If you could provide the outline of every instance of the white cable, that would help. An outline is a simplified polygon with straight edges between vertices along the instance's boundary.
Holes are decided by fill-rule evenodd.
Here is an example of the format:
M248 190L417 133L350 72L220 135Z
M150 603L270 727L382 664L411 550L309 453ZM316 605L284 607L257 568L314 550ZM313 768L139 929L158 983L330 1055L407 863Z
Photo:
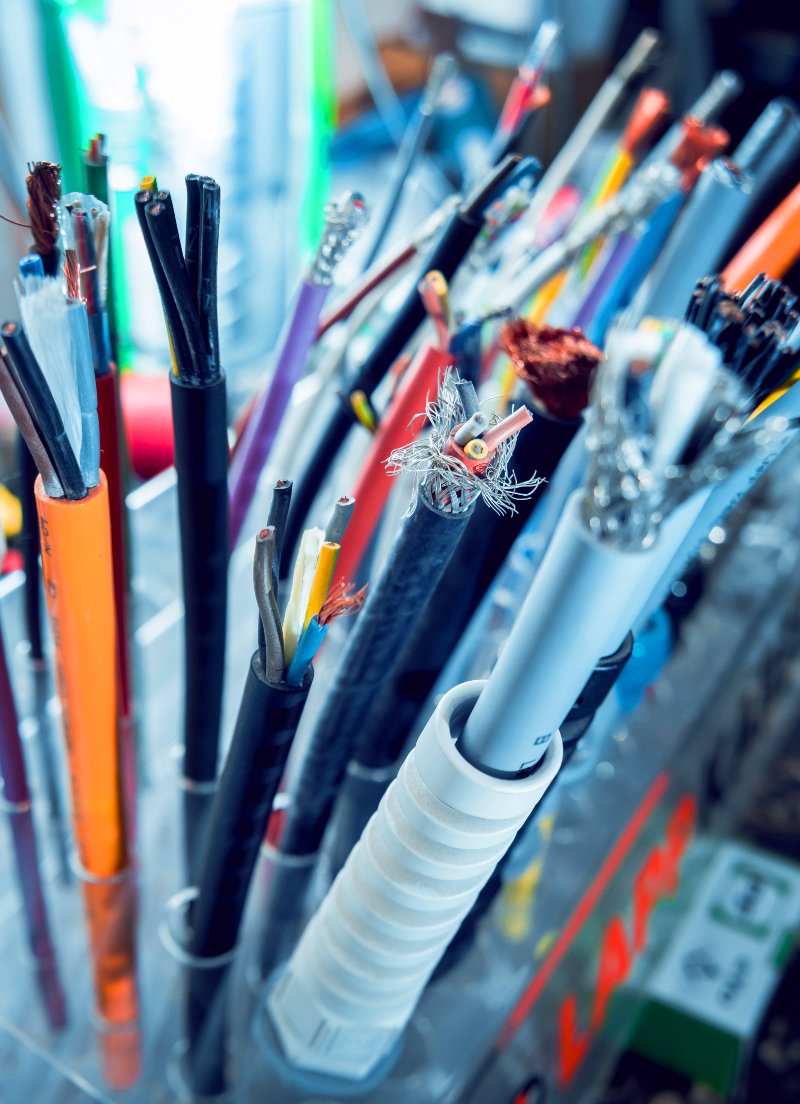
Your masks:
M322 905L307 928L285 970L267 998L268 1014L286 1055L296 1068L357 1080L365 1078L395 1047L435 966L497 864L555 776L562 760L561 737L556 733L538 770L527 778L508 780L483 774L463 759L454 745L460 723L484 686L473 681L450 690L441 700Z

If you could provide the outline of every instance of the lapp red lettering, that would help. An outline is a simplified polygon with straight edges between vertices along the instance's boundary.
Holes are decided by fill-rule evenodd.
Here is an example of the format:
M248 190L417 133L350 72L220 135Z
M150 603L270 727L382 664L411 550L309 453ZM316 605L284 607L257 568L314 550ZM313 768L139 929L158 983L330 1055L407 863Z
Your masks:
M579 1035L578 1022L578 1005L576 996L570 994L562 1003L559 1013L559 1079L562 1085L568 1085L585 1058L591 1039L591 1031L587 1031L584 1035Z
M606 927L600 952L596 992L591 1024L593 1031L597 1032L605 1021L611 996L622 985L629 975L634 960L629 946L628 937L622 917L614 916Z
M632 934L628 934L623 918L618 915L612 916L605 928L599 950L598 966L590 1025L584 1033L580 1034L578 1000L572 992L566 996L559 1010L558 1025L560 1082L562 1087L568 1086L585 1059L591 1043L605 1022L612 997L629 976L635 960L646 947L649 922L656 905L665 897L677 892L680 864L693 835L697 817L695 796L690 794L683 797L669 817L664 844L653 847L645 858L634 879L632 890L633 915Z

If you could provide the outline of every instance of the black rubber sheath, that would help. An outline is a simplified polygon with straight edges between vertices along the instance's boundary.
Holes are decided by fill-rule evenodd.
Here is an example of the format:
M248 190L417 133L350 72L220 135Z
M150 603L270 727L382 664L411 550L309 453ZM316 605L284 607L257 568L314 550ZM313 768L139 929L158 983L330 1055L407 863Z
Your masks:
M535 496L516 502L517 512L499 515L479 503L437 587L433 590L415 630L408 640L390 678L384 681L379 695L363 725L354 758L362 766L374 769L387 767L396 761L403 749L411 727L478 606L494 580L513 544L529 517L542 488ZM537 475L545 480L550 478L580 423L559 421L533 409L533 421L518 434L510 467L519 482Z
M191 792L191 785L213 783L216 773L224 675L227 603L228 520L226 391L224 375L210 384L192 385L171 374L170 378L175 449L184 607L185 656L184 775L188 788L186 795L186 847L188 884L194 884L208 802L196 800L203 795Z
M467 524L471 511L456 516L433 510L420 495L413 513L406 518L377 581L370 588L365 606L356 619L326 699L324 709L310 737L308 748L293 794L281 843L281 850L292 855L308 855L318 850L362 722L415 625L430 589L434 589Z
M199 959L212 959L232 951L236 944L251 880L277 790L313 678L311 667L301 689L268 683L258 651L250 661L234 734L213 803L199 886L199 893L192 908L189 953ZM212 968L188 968L186 1009L188 1049L186 1063L192 1089L200 1095L214 1095L226 1089L226 992L231 962Z

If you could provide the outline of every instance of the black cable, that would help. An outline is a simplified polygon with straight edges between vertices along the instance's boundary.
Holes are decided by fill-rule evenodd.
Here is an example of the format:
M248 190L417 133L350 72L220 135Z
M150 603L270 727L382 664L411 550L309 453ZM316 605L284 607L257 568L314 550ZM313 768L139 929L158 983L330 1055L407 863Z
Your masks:
M42 441L51 457L55 471L66 497L75 500L84 498L87 493L78 462L70 443L57 405L44 375L32 351L24 331L20 325L7 321L0 331L8 356L9 363L35 417Z
M195 302L190 287L173 205L170 194L161 190L145 209L147 223L151 238L173 298L189 353L189 361L186 367L191 373L191 382L204 383L214 378L210 372L208 360Z
M185 234L185 260L189 285L195 302L199 306L201 235L203 197L202 193L204 178L197 174L187 174L185 178L187 200Z
M377 581L371 587L366 602L349 637L325 702L324 710L313 729L293 793L280 843L281 852L293 856L312 856L319 848L362 720L415 623L428 592L435 587L466 525L472 509L454 515L431 508L420 494L413 512L406 518ZM274 966L275 947L265 939L261 957L263 976ZM268 919L274 908L286 909L286 902L276 899L273 885L265 908L268 933L274 930ZM314 865L308 863L307 872L309 879Z
M146 214L146 208L153 200L153 194L148 191L139 191L135 197L135 208L138 220L161 300L173 353L179 374L189 379L191 373L191 364L189 348L183 329L175 300L154 244Z
M342 866L392 777L389 769L400 758L413 725L458 642L530 514L538 495L516 503L517 512L499 515L479 504L437 585L433 590L391 673L387 672L375 702L361 723L351 771L337 803L337 828L330 860L335 872ZM532 423L518 435L510 466L518 482L527 480L535 475L549 479L581 422L557 421L534 407ZM381 784L362 782L378 771Z
M203 787L215 781L224 679L227 602L227 543L228 519L227 470L227 413L224 375L213 382L197 385L170 375L175 451L184 607L185 671L184 755L187 870L190 884L195 884L194 876L209 806Z
M208 359L209 370L213 378L218 374L220 365L217 281L219 230L220 222L220 187L215 181L206 179L202 186L202 214L200 248L200 270L198 288L198 313Z
M280 579L286 579L311 507L328 471L347 438L350 429L358 423L350 402L350 395L357 390L363 391L368 401L392 365L427 317L415 280L412 288L366 359L345 386L339 403L320 432L313 452L295 486L281 561ZM484 211L511 174L522 165L518 157L509 157L502 161L451 216L439 238L420 265L419 277L437 269L449 282L482 229ZM527 161L524 166L529 172L532 166Z
M277 790L313 678L313 669L309 668L301 688L269 684L257 651L251 659L231 745L214 799L198 892L192 908L189 953L200 960L226 955L236 946L251 880ZM186 1066L191 1089L201 1095L216 1095L226 1089L226 994L231 962L215 968L189 968L186 1005L188 1046Z

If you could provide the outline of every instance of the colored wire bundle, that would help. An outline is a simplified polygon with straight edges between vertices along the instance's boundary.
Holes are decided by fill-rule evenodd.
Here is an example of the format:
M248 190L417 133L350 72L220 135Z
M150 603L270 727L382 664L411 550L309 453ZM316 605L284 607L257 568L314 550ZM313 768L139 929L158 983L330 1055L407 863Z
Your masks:
M108 275L109 228L109 212L107 204L92 196L74 192L63 196L61 222L65 245L65 256L69 257L70 250L78 260L79 288L73 298L81 298L85 304L89 322L94 369L96 376L104 376L110 371L111 347L106 306Z
M83 875L83 888L98 1013L113 1029L101 1037L104 1072L110 1085L124 1089L137 1079L139 1071L134 904L129 877L129 860L117 732L117 643L107 482L99 466L95 384L86 314L83 302L65 298L60 279L43 276L38 265L22 264L20 303L25 329L8 322L0 330L4 347L0 385L42 475L36 487L45 589L55 645L55 666L67 740L75 841Z
M696 327L686 322L676 328L615 329L610 336L605 363L597 373L586 433L587 467L580 489L572 495L489 680L457 687L444 696L315 916L266 1000L270 1026L296 1064L319 1073L360 1080L371 1075L397 1043L453 933L560 767L562 740L557 732L601 659L617 650L709 501L713 488L759 457L767 463L796 431L781 414L748 430L755 400L752 387L725 367L722 350ZM766 290L766 314L783 319L792 311L780 291ZM314 1031L303 1031L294 1016L311 1000ZM368 1009L358 998L365 976L374 980ZM321 1044L335 1029L338 1047ZM727 508L738 498L738 485L731 490Z
M534 492L537 481L518 483L507 473L517 432L531 417L524 407L500 422L477 429L461 445L454 440L460 428L472 421L479 408L473 387L450 375L440 383L437 400L428 402L426 413L432 428L429 437L394 451L386 461L393 471L408 470L418 474L408 514L343 651L323 712L313 730L293 793L280 843L281 853L304 858L317 853L363 719L415 627L426 599L440 579L479 498L495 510L512 509L514 500ZM282 899L280 878L270 883L261 956L262 974L270 972L281 944L276 933L276 917L286 924L286 906ZM314 866L309 862L305 868L308 878ZM295 901L298 913L303 900Z
M220 361L217 315L217 266L220 207L220 187L210 178L190 177L187 181L188 206L187 255L185 259L170 192L141 190L135 197L136 211L162 302L174 364L170 379L175 447L184 607L184 804L186 867L189 884L195 884L209 807L208 792L216 777L224 675L227 599L228 458L225 380Z
M514 509L500 514L477 508L397 660L362 721L346 783L338 800L336 830L332 845L332 865L339 870L386 789L419 712L528 517L533 499L523 498ZM527 385L525 399L530 403L532 422L517 439L510 467L517 481L548 480L580 425L580 417L588 402L591 383L602 354L578 332L535 328L522 319L502 323L500 341Z
M321 311L332 285L336 267L360 233L367 220L367 207L360 193L350 192L337 202L327 204L325 211L326 223L315 258L301 283L298 295L278 342L278 354L272 379L258 398L234 453L230 473L230 546L235 546L254 496L259 478L270 453L294 386L301 377L309 351L315 339Z
M277 552L281 544L292 484L282 480L274 488L269 524L256 535L253 574L254 589L259 613L259 647L252 656L234 732L211 811L209 830L199 873L198 894L191 911L188 951L199 966L188 971L186 1014L187 1049L186 1068L193 1092L214 1095L226 1089L226 997L231 955L235 947L252 876L277 790L313 678L312 660L333 618L358 611L363 604L366 588L354 595L348 587L328 591L336 551L346 530L351 500L340 500L334 508L327 536L338 539L317 542L319 551L312 571L300 566L300 578L312 577L310 587L302 588L301 630L291 662L286 661L290 633L282 634L275 589Z
M370 403L374 392L396 359L416 333L426 316L423 303L415 286L395 313L368 356L341 389L342 399L320 432L312 455L295 487L294 506L289 519L281 566L281 578L287 574L289 558L295 549L307 517L329 467L344 445L357 419L352 406L352 394L362 392ZM538 163L510 156L489 173L449 217L437 241L423 262L420 275L434 270L440 272L445 280L450 280L479 235L483 225L485 213L500 193L523 177L538 174Z

